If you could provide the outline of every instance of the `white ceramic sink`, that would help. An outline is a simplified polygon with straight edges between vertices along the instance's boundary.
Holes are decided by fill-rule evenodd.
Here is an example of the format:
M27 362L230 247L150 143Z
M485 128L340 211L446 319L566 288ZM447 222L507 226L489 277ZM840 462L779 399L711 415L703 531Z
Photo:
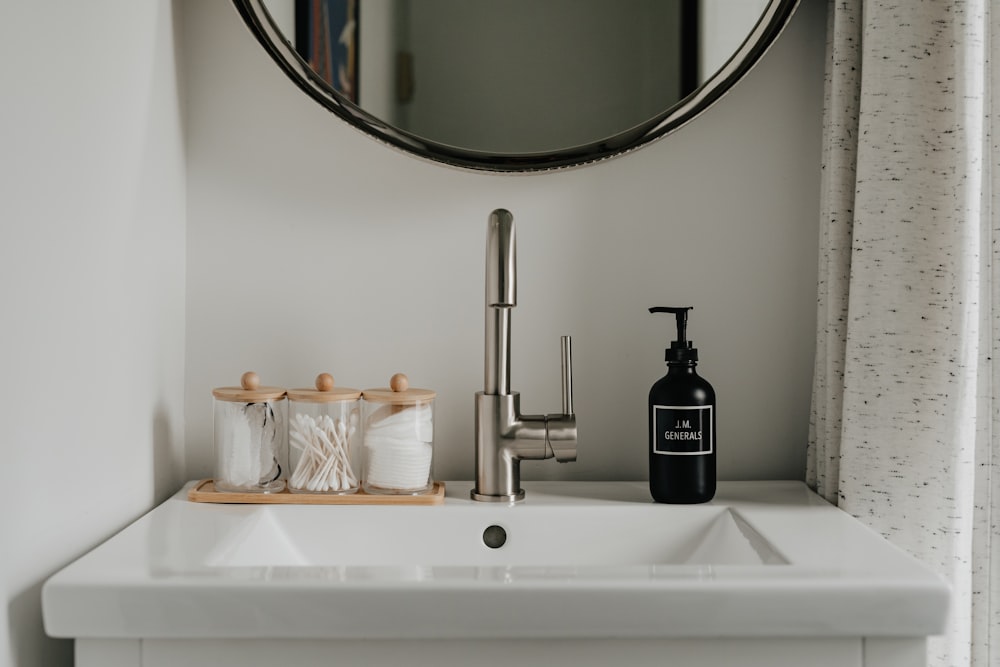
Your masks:
M642 482L525 482L527 500L513 507L469 501L470 482L448 482L445 505L428 507L263 505L215 505L188 502L186 488L106 543L53 576L42 589L46 630L54 636L195 638L204 637L348 638L793 637L921 637L943 631L948 591L941 579L797 482L722 482L714 502L692 506L655 505ZM502 546L487 546L483 533L499 533L506 535Z
M562 567L574 566L751 565L786 563L782 556L732 508L712 506L665 509L648 504L638 507L621 504L597 508L584 505L533 508L515 507L487 508L465 505L401 508L387 511L385 507L341 507L336 510L335 526L329 526L329 507L296 505L246 507L239 510L228 530L205 556L204 565L217 567L304 566L392 567L491 566Z

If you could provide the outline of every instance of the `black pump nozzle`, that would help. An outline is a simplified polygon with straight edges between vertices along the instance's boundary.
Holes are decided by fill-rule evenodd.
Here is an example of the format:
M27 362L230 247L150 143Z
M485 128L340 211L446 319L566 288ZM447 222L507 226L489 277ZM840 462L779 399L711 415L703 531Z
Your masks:
M676 317L677 339L671 342L670 348L665 350L665 362L696 362L698 358L697 349L693 347L692 341L687 340L686 332L687 322L687 312L694 307L650 307L649 313L673 313Z

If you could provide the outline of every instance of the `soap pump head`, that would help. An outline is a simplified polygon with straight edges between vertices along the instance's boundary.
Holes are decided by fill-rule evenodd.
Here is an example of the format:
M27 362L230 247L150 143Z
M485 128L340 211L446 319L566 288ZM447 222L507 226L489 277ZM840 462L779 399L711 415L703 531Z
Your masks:
M670 347L665 350L665 361L670 363L698 362L698 353L692 342L687 339L686 331L687 325L687 313L694 307L650 307L649 313L674 313L676 318L677 339L670 343Z

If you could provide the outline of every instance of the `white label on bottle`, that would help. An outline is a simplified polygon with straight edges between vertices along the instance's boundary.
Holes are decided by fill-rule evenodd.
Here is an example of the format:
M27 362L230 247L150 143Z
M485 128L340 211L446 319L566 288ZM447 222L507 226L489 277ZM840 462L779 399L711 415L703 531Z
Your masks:
M706 455L714 452L714 440L712 412L713 406L669 406L653 405L652 430L653 453L665 455Z

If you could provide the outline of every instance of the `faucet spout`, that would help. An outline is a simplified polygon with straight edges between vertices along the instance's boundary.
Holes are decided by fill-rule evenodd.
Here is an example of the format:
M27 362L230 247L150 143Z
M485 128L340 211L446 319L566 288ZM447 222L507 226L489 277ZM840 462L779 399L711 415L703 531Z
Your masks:
M487 248L487 276L486 289L487 306L498 307L516 307L516 249L514 220L512 214L504 209L497 209L490 214L488 225Z
M511 212L498 208L489 215L487 235L485 315L485 348L484 391L476 393L476 485L471 494L473 499L483 501L515 502L524 498L519 476L520 460L554 458L558 461L573 461L576 457L576 420L573 411L571 342L569 336L562 339L563 414L521 415L519 393L510 391L510 347L511 311L516 305L516 250L514 221Z

